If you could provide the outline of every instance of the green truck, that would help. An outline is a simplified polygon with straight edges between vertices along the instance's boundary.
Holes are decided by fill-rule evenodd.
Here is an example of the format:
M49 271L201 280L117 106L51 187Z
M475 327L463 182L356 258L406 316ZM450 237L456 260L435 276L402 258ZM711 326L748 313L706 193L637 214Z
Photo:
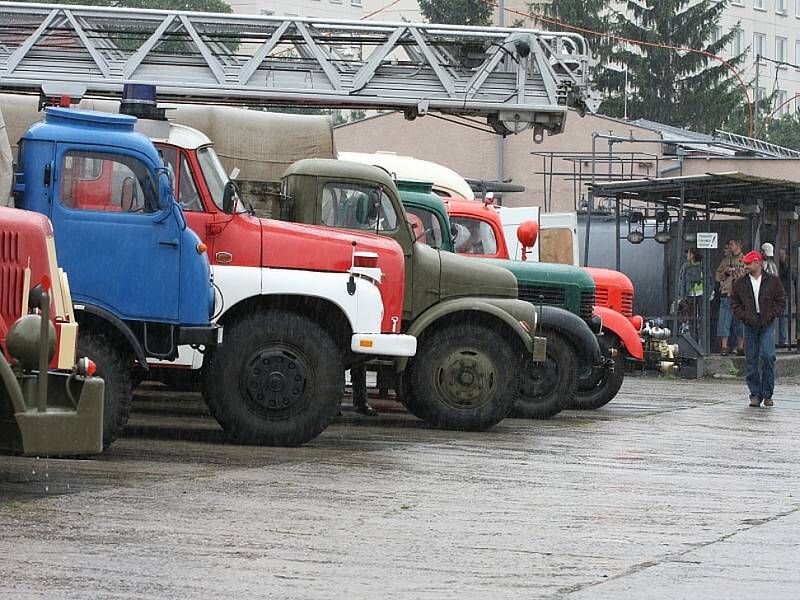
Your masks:
M594 359L603 361L596 339L583 321L568 312L548 307L535 309L533 304L518 300L517 278L507 269L434 248L420 240L424 232L413 229L394 181L388 173L376 167L338 160L309 159L299 161L288 168L281 182L281 199L277 217L288 221L373 232L390 237L399 243L405 254L404 308L402 330L419 335L420 348L415 358L395 363L396 389L409 409L414 413L414 400L408 392L420 393L421 386L439 385L460 386L464 395L476 394L474 382L484 380L459 370L462 364L474 360L458 350L465 340L488 340L487 350L478 357L502 366L495 372L485 368L496 377L519 377L520 392L514 404L514 411L523 416L549 416L562 410L574 385L571 365L560 361L563 357L550 351L550 339L536 361L509 361L503 357L508 336L496 328L472 324L456 313L460 304L492 299L492 305L517 309L522 304L537 312L540 326L557 322L583 339ZM379 387L388 387L384 369L379 371ZM458 330L469 327L468 335L452 335L451 330ZM426 329L430 321L438 321L441 328Z

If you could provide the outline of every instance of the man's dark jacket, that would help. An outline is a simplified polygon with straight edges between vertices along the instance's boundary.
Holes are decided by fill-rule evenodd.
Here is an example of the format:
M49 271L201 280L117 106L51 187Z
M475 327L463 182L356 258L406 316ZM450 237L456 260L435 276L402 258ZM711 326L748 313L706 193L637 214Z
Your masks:
M733 285L730 297L732 311L736 318L745 324L753 328L760 329L767 327L779 316L783 313L786 301L786 296L783 286L778 277L762 271L759 293L759 301L760 315L756 312L755 299L750 278L747 274L739 278Z

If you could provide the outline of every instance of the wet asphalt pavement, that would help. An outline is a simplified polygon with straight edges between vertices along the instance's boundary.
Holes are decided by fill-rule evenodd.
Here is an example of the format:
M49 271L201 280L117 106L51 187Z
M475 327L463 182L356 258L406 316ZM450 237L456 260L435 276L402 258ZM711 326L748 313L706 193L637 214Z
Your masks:
M0 598L422 598L618 598L800 599L800 381L779 381L774 409L748 409L742 382L629 379L617 399L603 410L585 413L568 411L549 421L507 420L486 434L432 431L391 402L377 403L383 412L377 419L347 413L314 442L293 450L230 445L195 396L148 387L139 393L127 436L93 460L43 460L0 456Z

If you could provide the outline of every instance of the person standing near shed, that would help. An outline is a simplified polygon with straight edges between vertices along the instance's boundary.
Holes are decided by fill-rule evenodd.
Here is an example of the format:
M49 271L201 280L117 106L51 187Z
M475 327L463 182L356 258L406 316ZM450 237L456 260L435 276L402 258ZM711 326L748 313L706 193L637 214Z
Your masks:
M741 243L735 239L731 239L725 249L725 254L715 273L715 279L720 285L720 300L719 315L717 327L717 333L721 343L721 354L725 357L729 352L729 337L734 338L737 344L737 351L740 355L744 353L741 329L741 324L731 311L730 298L731 290L735 281L739 279L744 272L742 261L742 250Z
M778 267L774 259L774 245L768 242L766 242L761 245L762 262L762 270L773 275L778 275Z
M763 270L761 253L753 251L742 257L747 276L741 277L733 284L730 299L732 313L743 323L745 352L747 367L746 380L748 387L751 407L759 407L762 401L767 408L773 406L773 395L775 379L775 366L776 358L773 321L785 310L786 294L778 277Z

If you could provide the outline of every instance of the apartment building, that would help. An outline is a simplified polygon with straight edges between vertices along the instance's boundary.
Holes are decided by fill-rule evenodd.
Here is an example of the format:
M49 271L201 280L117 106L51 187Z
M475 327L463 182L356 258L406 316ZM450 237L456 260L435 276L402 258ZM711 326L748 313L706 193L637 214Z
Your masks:
M228 2L234 13L268 16L283 16L312 18L359 20L362 16L363 0L233 0Z
M776 93L773 108L777 117L800 108L800 0L729 0L719 27L719 34L735 29L735 34L728 51L728 57L747 51L746 59L742 65L746 81L752 81L755 88L756 56L765 57L758 66L758 95ZM774 61L788 64L778 66Z

